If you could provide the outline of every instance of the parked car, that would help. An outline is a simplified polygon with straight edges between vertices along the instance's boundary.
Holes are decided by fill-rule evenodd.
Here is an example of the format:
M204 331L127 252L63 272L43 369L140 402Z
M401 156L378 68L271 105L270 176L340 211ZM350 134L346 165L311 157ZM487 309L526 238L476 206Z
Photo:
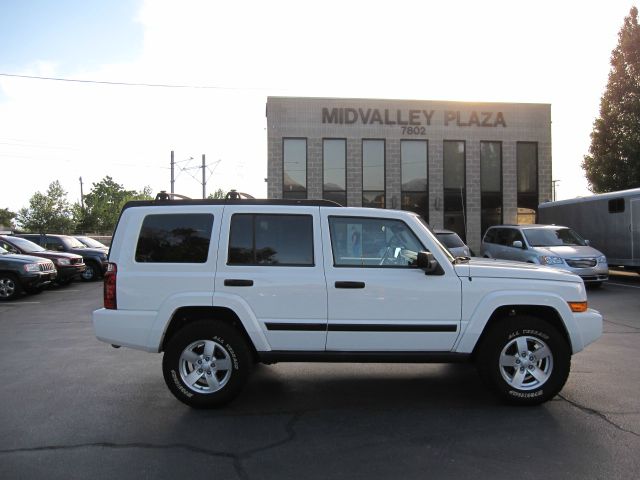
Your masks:
M37 257L12 253L1 247L0 248L0 301L12 300L18 297L22 292L33 293L37 293L45 286L51 283L56 277L57 273L53 261Z
M433 229L437 239L451 252L454 257L463 256L472 256L471 250L462 240L458 235L458 234L450 230L442 229Z
M483 379L503 400L522 405L538 404L554 397L564 386L570 371L571 357L602 335L602 315L588 307L584 282L572 273L537 265L453 256L433 235L417 214L408 211L343 207L327 200L167 200L160 197L155 201L135 201L125 204L113 238L104 285L104 307L92 313L96 338L113 345L164 353L162 368L166 385L177 399L195 408L211 408L225 404L239 394L254 364L290 361L343 362L475 362ZM130 375L122 373L122 381L131 381Z
M95 248L103 250L107 255L110 248L99 241L87 236L80 236L76 235L75 238L87 247L91 248Z
M56 284L65 285L69 283L73 280L79 278L86 268L82 256L70 253L46 250L39 245L24 238L6 235L0 235L0 246L12 253L28 255L45 258L52 260L56 267L57 273Z
M35 243L48 250L59 251L77 254L82 256L86 267L81 276L82 280L89 281L94 280L103 276L106 268L107 254L101 249L89 248L73 237L68 235L48 234L20 234L19 237L25 238Z
M519 261L544 265L568 271L579 275L585 282L597 287L608 279L608 268L607 259L601 252L590 246L580 235L570 228L556 225L503 225L490 227L485 234L482 243L482 253L484 257Z

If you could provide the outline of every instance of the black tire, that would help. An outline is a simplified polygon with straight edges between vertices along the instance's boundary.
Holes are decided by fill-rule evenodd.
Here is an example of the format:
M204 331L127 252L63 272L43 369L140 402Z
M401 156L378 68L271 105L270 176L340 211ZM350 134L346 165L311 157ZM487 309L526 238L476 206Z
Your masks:
M169 389L178 400L194 408L214 408L227 404L238 395L247 381L252 363L248 347L241 334L231 326L215 320L202 320L189 324L177 332L167 345L164 353L162 367L165 381ZM209 356L205 349L205 341L209 347L209 353L213 347L214 356ZM188 360L182 358L183 354L190 356ZM191 376L191 380L198 379L191 383L186 380Z
M15 299L21 294L22 290L21 286L17 278L14 274L10 273L6 273L2 272L4 273L0 273L0 301L10 301Z
M96 280L99 276L99 272L100 270L98 266L95 262L90 261L86 262L86 266L85 270L81 274L81 280L88 282Z
M570 348L566 340L558 330L549 323L538 318L521 315L503 319L492 325L479 346L476 359L479 372L483 380L503 399L512 404L519 405L533 405L540 404L552 398L561 391L568 377L571 360ZM504 350L505 356L501 357ZM513 361L513 366L508 365Z

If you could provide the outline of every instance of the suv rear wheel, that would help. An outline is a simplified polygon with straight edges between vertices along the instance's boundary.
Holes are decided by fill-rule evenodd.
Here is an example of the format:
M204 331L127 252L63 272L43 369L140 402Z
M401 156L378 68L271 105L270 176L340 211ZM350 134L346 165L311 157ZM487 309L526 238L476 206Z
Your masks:
M563 387L570 371L570 352L569 345L555 327L541 319L527 316L516 316L507 318L492 326L480 345L477 358L479 372L484 380L504 399L510 403L521 405L531 405L543 403L556 395Z
M204 320L189 324L176 333L168 343L163 358L163 373L166 384L177 399L191 407L200 408L214 408L228 403L238 395L247 380L251 364L251 358L245 342L242 337L233 327L215 320Z
M81 277L83 281L91 281L96 280L98 276L99 268L95 262L91 261L87 261L85 270L81 273Z

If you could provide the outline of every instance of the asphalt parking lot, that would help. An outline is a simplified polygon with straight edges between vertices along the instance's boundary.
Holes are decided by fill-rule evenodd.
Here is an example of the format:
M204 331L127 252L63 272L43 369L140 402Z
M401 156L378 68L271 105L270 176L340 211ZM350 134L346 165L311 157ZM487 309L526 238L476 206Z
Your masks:
M590 305L605 314L604 335L599 341L573 358L572 373L561 395L537 408L515 408L498 403L484 388L471 365L287 364L258 367L240 398L224 410L194 411L175 400L163 383L160 356L122 348L117 350L94 339L90 311L101 306L101 284L78 283L0 306L0 479L155 479L159 478L294 479L483 478L499 479L582 478L638 478L640 464L640 275L616 275L603 289L589 291Z

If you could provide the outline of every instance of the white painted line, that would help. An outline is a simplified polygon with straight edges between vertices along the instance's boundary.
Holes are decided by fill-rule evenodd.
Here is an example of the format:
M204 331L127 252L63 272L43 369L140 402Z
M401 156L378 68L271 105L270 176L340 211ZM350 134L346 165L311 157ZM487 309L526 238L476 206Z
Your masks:
M631 285L623 284L616 283L608 281L603 285L612 285L625 287L632 288L640 289L640 286Z

